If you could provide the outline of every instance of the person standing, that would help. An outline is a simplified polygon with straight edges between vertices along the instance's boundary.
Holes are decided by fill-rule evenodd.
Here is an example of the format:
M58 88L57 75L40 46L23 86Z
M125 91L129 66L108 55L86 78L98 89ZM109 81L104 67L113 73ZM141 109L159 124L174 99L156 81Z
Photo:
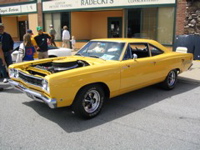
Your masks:
M51 37L51 41L50 41L52 46L53 46L57 47L54 40L55 40L56 31L55 30L53 26L53 25L48 26L50 27L50 29L49 33Z
M62 40L63 42L62 47L65 47L70 48L70 34L68 30L68 28L69 27L65 26L63 28L62 36Z
M3 51L5 63L4 62L5 68L6 68L13 63L12 60L11 54L11 50L13 50L14 43L12 38L11 35L5 32L4 31L5 28L3 23L0 23L0 43L2 51ZM4 78L3 82L5 83L8 82L8 77L9 79L8 73L6 69L1 69L1 73Z
M27 29L26 33L30 34L32 37L33 33L31 29Z
M34 37L33 44L35 47L38 53L38 57L39 59L48 58L48 41L52 40L51 39L51 36L48 34L44 32L43 33L43 28L40 26L39 26L36 28L38 32L39 33L35 36Z
M35 52L35 48L32 43L31 40L31 35L28 33L26 33L23 37L23 43L21 43L19 47L19 52L16 60L17 64L19 62L25 61L29 61L34 60L34 56L33 58Z
M75 45L76 43L75 36L72 36L72 39L70 40L72 47L73 50L75 50Z

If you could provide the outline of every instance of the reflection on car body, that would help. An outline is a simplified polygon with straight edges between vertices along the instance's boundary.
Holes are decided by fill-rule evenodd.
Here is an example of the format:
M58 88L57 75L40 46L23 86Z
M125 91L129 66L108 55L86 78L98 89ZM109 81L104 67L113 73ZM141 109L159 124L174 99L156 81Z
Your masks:
M99 114L101 110L105 100L128 92L158 83L164 88L170 90L174 88L177 82L177 78L178 74L189 69L191 67L193 59L193 55L188 53L183 53L173 52L157 42L153 40L143 39L123 38L119 39L115 38L111 39L93 39L84 46L73 56L62 57L39 60L17 64L14 64L9 67L9 72L11 80L9 82L12 86L19 89L33 99L44 102L51 108L70 106L77 115L84 118L91 118ZM92 51L98 44L104 51ZM22 86L24 88L18 88Z
M54 47L50 45L48 47L48 55L50 58L53 57L68 56L72 55L71 54L71 49L67 48L64 48ZM21 43L22 42L15 42L14 44L14 48L11 55L12 57L13 62L16 62L17 56L19 52L19 47ZM37 59L38 57L38 55L33 56Z

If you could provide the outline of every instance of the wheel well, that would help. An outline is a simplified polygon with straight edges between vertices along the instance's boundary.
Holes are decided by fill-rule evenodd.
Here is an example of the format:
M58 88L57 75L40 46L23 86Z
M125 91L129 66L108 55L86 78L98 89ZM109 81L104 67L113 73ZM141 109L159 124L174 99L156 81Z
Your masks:
M110 91L108 87L105 83L101 82L96 82L98 83L93 83L85 85L78 90L77 95L81 90L82 89L87 86L92 85L100 85L103 89L103 90L105 93L105 97L107 100L110 96Z
M173 70L177 70L176 71L178 75L180 73L180 69L179 68L177 68Z

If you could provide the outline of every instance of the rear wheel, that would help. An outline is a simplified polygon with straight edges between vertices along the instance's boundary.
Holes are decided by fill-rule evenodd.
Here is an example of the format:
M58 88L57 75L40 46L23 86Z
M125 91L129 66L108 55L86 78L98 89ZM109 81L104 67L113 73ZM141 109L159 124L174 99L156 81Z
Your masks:
M162 88L167 89L165 90L170 90L174 88L176 86L177 80L177 71L175 70L171 70L168 74L166 78L161 84Z
M98 85L94 84L95 85L90 85L83 88L79 91L72 106L72 108L75 114L82 118L86 118L87 119L95 117L97 115L98 115L102 108L105 98L105 93L103 91L102 87Z

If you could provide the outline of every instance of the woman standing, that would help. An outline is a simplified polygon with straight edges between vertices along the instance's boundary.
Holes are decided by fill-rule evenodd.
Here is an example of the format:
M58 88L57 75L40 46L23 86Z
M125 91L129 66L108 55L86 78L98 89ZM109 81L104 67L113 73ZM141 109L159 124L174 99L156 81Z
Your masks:
M18 54L16 62L29 61L34 60L34 53L36 52L34 47L31 41L31 35L29 34L25 34L23 37L23 43L20 44L19 50L19 54Z
M69 27L65 26L63 28L62 36L62 40L63 42L62 47L65 47L70 48L70 34L68 30L68 28Z

